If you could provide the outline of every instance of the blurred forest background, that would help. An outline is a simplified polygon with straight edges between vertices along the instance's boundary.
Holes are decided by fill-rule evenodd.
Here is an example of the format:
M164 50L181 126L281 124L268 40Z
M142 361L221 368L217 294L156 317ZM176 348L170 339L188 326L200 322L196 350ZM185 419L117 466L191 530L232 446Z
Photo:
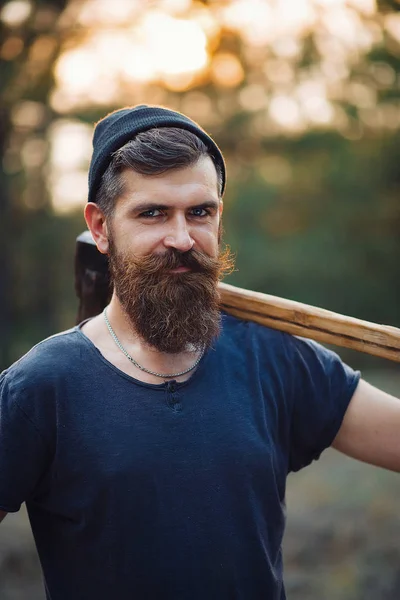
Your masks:
M139 103L163 104L185 112L212 133L225 154L229 173L224 216L225 238L237 255L237 269L228 282L311 304L372 321L400 326L400 2L396 0L153 0L59 0L47 1L11 0L0 4L0 293L1 337L0 370L18 358L40 339L74 324L78 304L74 295L73 262L75 238L85 227L81 209L85 202L93 123L114 108ZM290 479L288 495L288 530L285 547L288 600L400 598L400 521L397 515L400 477L350 461L329 451L317 465ZM39 572L25 515L7 517L0 534L0 600L43 598ZM340 355L362 371L366 379L400 396L399 366L341 350Z

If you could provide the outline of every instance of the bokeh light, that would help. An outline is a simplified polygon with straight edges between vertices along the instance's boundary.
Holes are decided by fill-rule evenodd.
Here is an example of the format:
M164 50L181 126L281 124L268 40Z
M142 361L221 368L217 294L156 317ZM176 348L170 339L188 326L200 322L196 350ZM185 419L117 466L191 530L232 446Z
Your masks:
M18 27L25 21L29 18L32 8L31 3L27 0L12 0L3 6L0 12L0 20L4 23L10 27Z
M196 20L177 18L157 10L150 10L143 13L134 25L128 25L123 30L108 28L92 29L80 45L64 52L57 61L55 73L58 86L53 97L53 106L61 112L76 104L100 103L107 104L118 94L118 88L125 82L148 83L157 80L174 89L190 86L192 74L201 71L208 62L206 34Z
M54 209L59 214L67 213L77 207L81 207L87 200L88 185L87 180L88 159L91 151L91 128L81 122L67 119L58 119L52 125L49 133L50 149L50 166L49 181Z

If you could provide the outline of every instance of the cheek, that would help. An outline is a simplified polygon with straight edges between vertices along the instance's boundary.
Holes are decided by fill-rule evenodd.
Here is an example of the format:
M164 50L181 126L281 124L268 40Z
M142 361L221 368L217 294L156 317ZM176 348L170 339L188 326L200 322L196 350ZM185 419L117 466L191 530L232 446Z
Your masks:
M145 227L145 228L137 230L131 234L131 237L129 243L131 251L139 255L143 255L158 249L163 243L164 235L160 228L154 227Z
M202 230L199 232L197 234L194 238L198 249L203 251L212 256L217 256L219 249L220 233L220 229L217 224L216 226L206 230Z

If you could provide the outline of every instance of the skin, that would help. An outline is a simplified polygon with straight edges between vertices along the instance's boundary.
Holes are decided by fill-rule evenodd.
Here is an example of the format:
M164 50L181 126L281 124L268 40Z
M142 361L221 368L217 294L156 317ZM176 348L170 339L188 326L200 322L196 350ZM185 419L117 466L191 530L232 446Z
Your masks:
M336 449L349 456L367 463L382 467L400 473L400 400L376 388L365 381L361 380L352 398L339 431L332 445Z
M112 219L108 220L96 204L88 203L85 209L86 221L100 252L107 255L109 229L111 226L118 251L127 251L138 257L151 253L164 253L172 247L183 253L193 248L210 256L217 256L219 249L219 228L223 205L218 193L217 173L211 159L203 156L195 165L155 176L146 176L127 169L122 175L124 179L124 193L117 201ZM160 352L148 346L136 333L124 313L118 299L114 293L107 311L112 326L123 346L139 363L156 372L169 373L183 371L194 363L198 356L191 351L173 355ZM141 371L131 364L116 346L105 325L103 317L99 316L88 322L82 329L110 362L131 376L149 383L162 383L160 379ZM182 381L190 377L190 373L174 379ZM181 268L179 276L185 276ZM178 274L171 271L171 276Z

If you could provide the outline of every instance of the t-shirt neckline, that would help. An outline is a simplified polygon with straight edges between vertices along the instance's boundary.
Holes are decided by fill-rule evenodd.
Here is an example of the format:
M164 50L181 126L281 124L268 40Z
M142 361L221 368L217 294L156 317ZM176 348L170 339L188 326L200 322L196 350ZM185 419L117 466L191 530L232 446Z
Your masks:
M187 380L181 382L171 379L163 382L159 384L155 383L150 383L142 381L126 373L117 367L107 359L104 356L99 349L81 329L84 324L92 319L88 318L76 325L73 329L81 338L96 356L98 358L117 375L137 385L155 390L164 391L173 383L176 388L182 388L190 383L197 378L198 373L202 371L207 360L210 349L205 351L197 367Z

